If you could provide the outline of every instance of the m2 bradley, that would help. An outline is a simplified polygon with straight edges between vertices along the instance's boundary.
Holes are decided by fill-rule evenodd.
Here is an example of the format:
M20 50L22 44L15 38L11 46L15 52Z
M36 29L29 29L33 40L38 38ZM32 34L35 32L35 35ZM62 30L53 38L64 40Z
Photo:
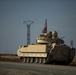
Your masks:
M75 53L75 52L74 48L72 48L68 46L65 44L64 45L64 40L63 39L58 37L58 33L55 31L51 32L53 31L47 32L47 21L46 19L45 26L42 32L38 38L36 38L36 43L35 44L31 44L27 46L19 46L19 48L17 52L17 54L21 62L26 63L39 63L50 64L48 63L53 64L53 63L56 64L62 64L66 65L70 64L74 57Z

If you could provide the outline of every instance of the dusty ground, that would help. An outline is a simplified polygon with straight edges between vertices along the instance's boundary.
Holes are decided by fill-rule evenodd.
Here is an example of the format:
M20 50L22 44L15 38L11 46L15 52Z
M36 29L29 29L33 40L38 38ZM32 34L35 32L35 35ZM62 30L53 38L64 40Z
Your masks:
M56 65L50 65L36 64L26 64L20 63L6 62L0 62L0 75L76 75L76 66L70 66Z

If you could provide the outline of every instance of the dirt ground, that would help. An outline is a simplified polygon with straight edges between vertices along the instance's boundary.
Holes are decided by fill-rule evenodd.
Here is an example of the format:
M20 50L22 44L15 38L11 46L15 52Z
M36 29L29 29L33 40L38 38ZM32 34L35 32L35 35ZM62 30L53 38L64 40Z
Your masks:
M40 64L32 64L28 63L30 64L25 63L27 64L22 63L18 63L8 62L0 62L0 75L76 75L76 66L72 66L68 65L64 66L66 65L56 65L44 64L46 65Z

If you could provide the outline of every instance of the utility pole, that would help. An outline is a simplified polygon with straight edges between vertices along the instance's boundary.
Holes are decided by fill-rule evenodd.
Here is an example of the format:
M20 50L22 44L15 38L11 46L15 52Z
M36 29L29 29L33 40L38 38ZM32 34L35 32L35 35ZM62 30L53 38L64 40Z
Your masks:
M30 20L26 20L22 23L25 23L27 26L27 45L31 44L30 43L30 28L31 24L35 23L34 22Z

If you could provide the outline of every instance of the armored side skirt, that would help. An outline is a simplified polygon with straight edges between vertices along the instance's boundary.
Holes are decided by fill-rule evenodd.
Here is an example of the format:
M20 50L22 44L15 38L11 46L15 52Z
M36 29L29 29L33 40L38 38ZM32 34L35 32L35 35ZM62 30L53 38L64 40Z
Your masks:
M21 57L47 57L47 53L18 53L18 56Z

